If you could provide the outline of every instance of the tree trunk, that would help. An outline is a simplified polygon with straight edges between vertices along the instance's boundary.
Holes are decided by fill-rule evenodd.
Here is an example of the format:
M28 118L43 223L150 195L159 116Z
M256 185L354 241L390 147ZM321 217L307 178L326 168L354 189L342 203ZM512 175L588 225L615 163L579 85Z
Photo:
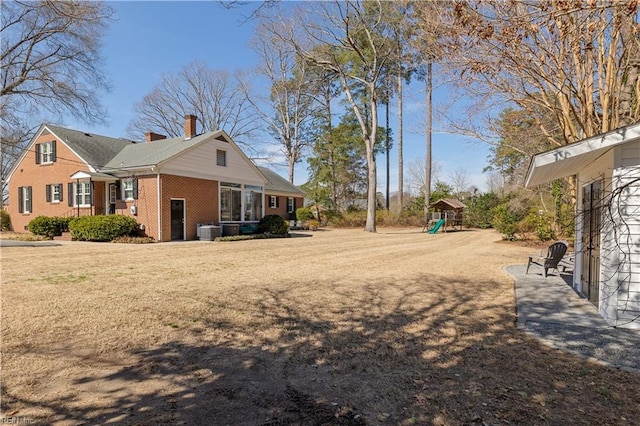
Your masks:
M377 196L376 198L377 190L377 176L376 161L373 147L373 143L371 139L366 141L367 146L366 151L368 171L367 207L367 217L364 231L376 233L376 214ZM375 138L375 130L372 130L372 132Z
M403 198L404 193L403 172L403 81L401 73L398 73L397 80L398 102L398 130L397 139L398 161L398 203L397 210L398 214L401 212L404 205Z
M425 176L424 193L425 199L424 203L425 227L429 225L430 188L431 183L432 161L432 92L432 65L430 61L427 65L426 88L426 147L425 170Z
M390 103L389 90L387 94L387 99L385 107L386 121L386 139L385 143L386 159L386 191L385 198L386 196L385 205L387 212L390 207L390 145L389 112L389 101Z

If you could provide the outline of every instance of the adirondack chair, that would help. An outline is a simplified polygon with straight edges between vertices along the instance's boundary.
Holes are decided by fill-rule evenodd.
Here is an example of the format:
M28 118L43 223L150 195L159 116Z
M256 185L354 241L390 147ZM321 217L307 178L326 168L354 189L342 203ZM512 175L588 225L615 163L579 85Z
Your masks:
M547 255L545 257L539 256L530 256L528 259L526 274L528 274L530 266L533 264L540 266L544 272L544 276L546 279L549 269L556 269L559 274L558 265L563 258L567 250L568 246L567 242L563 241L558 241L551 245L548 249Z

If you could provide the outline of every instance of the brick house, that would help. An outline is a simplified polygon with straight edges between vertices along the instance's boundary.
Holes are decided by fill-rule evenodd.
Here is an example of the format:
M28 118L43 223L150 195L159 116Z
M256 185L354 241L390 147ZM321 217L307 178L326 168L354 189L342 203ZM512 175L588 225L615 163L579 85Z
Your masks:
M169 138L153 133L145 134L146 143L135 143L129 140L96 135L46 124L42 125L30 142L8 176L8 190L12 201L8 208L13 228L17 232L24 232L32 219L38 216L73 216L111 214L122 214L135 217L141 229L148 235L159 241L190 240L197 238L197 224L212 223L216 225L257 223L266 214L280 214L286 221L303 205L304 193L299 189L269 169L258 167L247 157L224 131L219 131L196 134L196 117L188 114L185 118L185 137Z

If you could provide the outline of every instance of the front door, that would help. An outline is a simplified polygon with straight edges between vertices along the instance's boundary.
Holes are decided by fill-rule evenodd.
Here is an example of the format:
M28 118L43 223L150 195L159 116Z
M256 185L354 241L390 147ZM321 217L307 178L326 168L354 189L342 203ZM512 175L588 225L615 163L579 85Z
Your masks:
M117 191L118 189L116 184L111 182L108 186L108 205L107 214L115 214L116 210Z
M184 232L184 228L185 220L184 215L185 211L184 204L184 200L171 200L171 240L184 240L185 233Z
M602 181L596 181L583 188L583 222L582 245L583 249L582 256L582 269L581 278L582 288L589 301L598 307L599 300L600 256L601 215L603 192L603 185Z

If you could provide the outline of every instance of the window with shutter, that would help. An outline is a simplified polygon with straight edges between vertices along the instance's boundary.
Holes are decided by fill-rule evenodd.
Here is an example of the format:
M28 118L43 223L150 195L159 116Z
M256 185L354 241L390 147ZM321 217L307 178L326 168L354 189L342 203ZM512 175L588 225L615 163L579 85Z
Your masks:
M127 179L123 181L123 200L130 200L137 199L137 195L138 190L137 185L137 179Z
M25 196L25 213L31 213L32 211L32 188L33 187L30 186L26 187Z
M74 190L74 183L68 183L68 206L70 207L74 206L75 193Z
M49 164L56 161L56 144L55 140L50 142L41 143L35 145L35 154L36 164Z
M72 184L74 197L73 198L73 206L78 207L90 207L92 204L92 182L86 181ZM69 197L72 198L70 193Z
M51 202L56 203L60 203L58 202L62 201L61 194L62 188L60 184L55 184L51 185L51 191L50 198Z
M18 187L18 212L21 213L27 214L32 212L32 199L31 201L32 193L32 187L28 186L23 187Z
M18 212L20 213L24 213L24 187L19 187L18 190Z

